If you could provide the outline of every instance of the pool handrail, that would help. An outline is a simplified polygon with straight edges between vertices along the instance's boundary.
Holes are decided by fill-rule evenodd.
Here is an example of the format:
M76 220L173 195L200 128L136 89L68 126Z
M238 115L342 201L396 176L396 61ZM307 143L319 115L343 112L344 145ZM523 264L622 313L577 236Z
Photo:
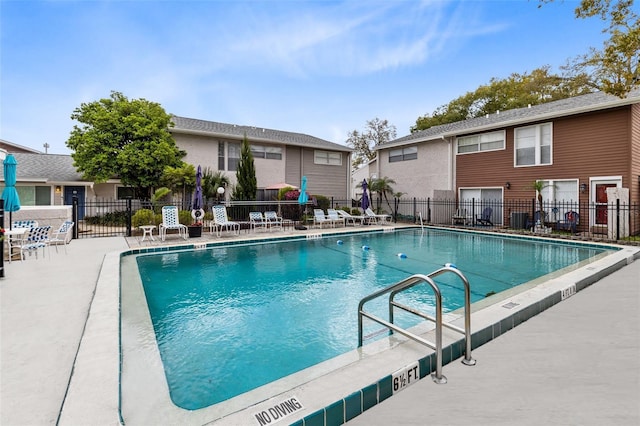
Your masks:
M465 357L462 362L466 365L475 365L476 361L471 356L470 321L470 288L469 283L462 273L452 266L446 266L427 275L415 274L401 281L371 294L360 300L358 307L358 348L363 345L363 316L405 336L435 350L436 362L436 370L432 377L433 381L441 385L448 381L442 373L442 296L439 288L432 278L446 272L453 272L461 278L465 285L465 331L459 328L449 324L444 325L451 329L465 334L466 346ZM424 282L428 284L434 292L436 316L435 318L394 301L395 294ZM393 307L397 307L406 311L435 322L435 343L430 342L415 334L393 324ZM364 304L389 292L389 322L363 310Z
M465 335L465 355L462 361L465 365L475 365L476 361L471 356L471 322L470 318L471 314L470 305L471 294L469 281L455 266L446 266L429 274L429 278L434 278L446 272L451 272L457 275L462 281L464 285L465 296L464 311L465 318L464 321L464 329L448 323L443 323L442 326ZM394 300L396 294L402 290L398 289L391 291L389 298L389 314L390 322L393 323L394 318L393 307L397 307L418 316L436 323L436 319L429 315L413 309ZM411 287L404 287L403 290L407 289Z

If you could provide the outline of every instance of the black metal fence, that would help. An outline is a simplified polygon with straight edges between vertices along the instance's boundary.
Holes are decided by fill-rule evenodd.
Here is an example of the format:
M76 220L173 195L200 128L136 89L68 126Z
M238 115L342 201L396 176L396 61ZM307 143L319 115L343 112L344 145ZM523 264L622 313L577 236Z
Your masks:
M395 198L387 200L373 200L373 209L380 213L392 214L395 222L406 223L510 230L540 234L576 236L591 239L618 241L640 241L640 205L619 203L604 204L569 202L543 202L541 209L537 199L507 201L472 199L462 201L407 198ZM74 215L77 225L75 238L111 236L130 236L136 233L140 224L161 224L161 209L164 204L140 200L129 199L104 201L74 202ZM247 222L250 211L275 211L283 218L298 222L310 220L314 208L341 208L358 215L362 211L354 200L327 199L319 205L300 206L296 201L233 201L225 203L230 220ZM179 199L166 204L179 206L181 223L192 224L191 205L183 204ZM205 221L212 219L210 202L205 208ZM152 211L154 215L147 214L142 220L140 210Z

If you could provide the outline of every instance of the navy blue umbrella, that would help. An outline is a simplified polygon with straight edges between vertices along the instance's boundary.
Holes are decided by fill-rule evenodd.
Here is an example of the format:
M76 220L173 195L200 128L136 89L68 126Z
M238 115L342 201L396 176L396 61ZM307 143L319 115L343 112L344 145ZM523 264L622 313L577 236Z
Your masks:
M5 187L2 193L2 198L4 201L4 210L10 212L10 230L12 225L12 212L20 210L20 200L15 186L17 179L16 174L17 162L12 154L8 154L3 162L4 170Z
M363 195L361 201L361 206L364 212L370 205L370 201L368 195L367 188L368 186L365 178L362 183Z
M202 182L202 170L200 165L198 165L196 175L196 184L194 197L193 204L192 217L198 222L202 221L204 214L203 205Z

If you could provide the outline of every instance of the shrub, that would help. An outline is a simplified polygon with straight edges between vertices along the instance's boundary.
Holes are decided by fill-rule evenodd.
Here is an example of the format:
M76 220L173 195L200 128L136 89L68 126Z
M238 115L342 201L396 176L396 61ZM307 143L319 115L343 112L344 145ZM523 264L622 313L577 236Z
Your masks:
M156 225L155 216L156 216L153 210L149 209L139 209L132 217L132 227L136 228L140 226L149 225Z
M325 211L330 207L330 199L322 195L314 195L313 198L315 198L317 206L316 208L321 209Z

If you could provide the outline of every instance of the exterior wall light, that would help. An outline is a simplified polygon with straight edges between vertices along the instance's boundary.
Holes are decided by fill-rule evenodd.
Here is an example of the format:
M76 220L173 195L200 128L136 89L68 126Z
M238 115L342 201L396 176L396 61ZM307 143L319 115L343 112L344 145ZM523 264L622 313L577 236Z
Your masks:
M585 193L587 189L587 184L585 183L581 183L580 186L580 191L581 193Z
M506 189L510 189L511 184L509 183L511 182L506 182L505 187Z

